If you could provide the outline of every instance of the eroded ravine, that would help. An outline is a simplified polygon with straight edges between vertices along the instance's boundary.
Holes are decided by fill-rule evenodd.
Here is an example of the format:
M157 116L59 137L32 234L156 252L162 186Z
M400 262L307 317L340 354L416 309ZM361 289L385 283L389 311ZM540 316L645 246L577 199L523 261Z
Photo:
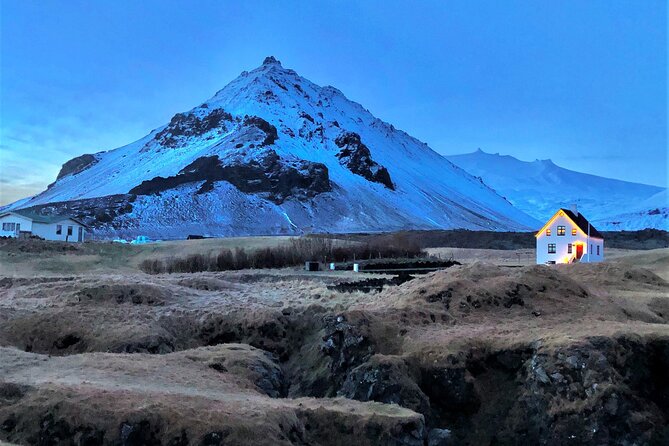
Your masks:
M642 269L621 274L628 284L615 284L620 296L612 299L607 283L593 291L568 272L532 267L510 274L502 269L480 265L431 274L378 294L340 293L327 290L326 284L287 280L273 281L221 274L96 279L78 278L45 284L28 281L3 281L1 329L4 362L0 404L0 438L21 443L39 443L42 438L56 438L54 444L87 444L241 444L248 429L261 433L257 444L341 444L356 437L358 444L516 444L520 441L537 444L661 444L667 437L669 342L666 306L667 283ZM112 406L103 404L104 419L76 414L76 408L95 407L111 395ZM648 289L647 299L625 299L626 289ZM195 414L220 406L225 400L224 409L205 421ZM132 401L154 401L138 413ZM599 273L591 268L580 272L594 278ZM192 413L175 424L175 415Z

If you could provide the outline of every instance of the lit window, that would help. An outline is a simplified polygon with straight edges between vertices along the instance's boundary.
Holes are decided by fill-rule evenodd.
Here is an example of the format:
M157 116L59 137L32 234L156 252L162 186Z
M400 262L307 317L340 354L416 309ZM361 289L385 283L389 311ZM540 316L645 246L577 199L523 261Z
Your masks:
M567 253L570 254L572 253L573 246L570 242L567 247Z
M551 234L551 229L546 229L546 236L550 236Z
M571 233L572 236L576 236L577 234L577 230L576 228L572 228Z
M67 235L69 236L73 235L73 228L72 226L68 226L67 231Z
M548 252L549 254L553 254L556 253L556 244L554 243L550 243L552 244L548 244Z
M57 225L56 228L56 233L57 235L61 235L62 233L62 225Z
M565 234L565 226L558 226L557 229L557 235L560 236L564 236Z

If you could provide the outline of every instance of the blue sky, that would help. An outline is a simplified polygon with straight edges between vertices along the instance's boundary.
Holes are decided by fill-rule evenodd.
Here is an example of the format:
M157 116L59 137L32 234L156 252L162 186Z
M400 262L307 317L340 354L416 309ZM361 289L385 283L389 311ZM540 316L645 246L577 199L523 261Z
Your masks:
M273 55L305 77L321 85L332 84L378 116L422 140L444 155L481 149L529 160L549 158L565 167L594 174L667 186L667 13L665 0L629 1L430 1L416 2L372 1L353 2L224 1L56 1L4 0L0 4L1 28L0 79L0 204L35 193L53 181L62 163L75 156L114 148L134 141L166 122L177 112L187 110L208 98L243 71L259 66L266 55Z

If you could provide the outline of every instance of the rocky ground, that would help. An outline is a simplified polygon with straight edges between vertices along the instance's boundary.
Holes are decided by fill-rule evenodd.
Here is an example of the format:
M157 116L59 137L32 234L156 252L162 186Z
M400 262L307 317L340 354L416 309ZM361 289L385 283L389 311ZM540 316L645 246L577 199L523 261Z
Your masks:
M18 444L63 445L142 445L293 444L304 445L599 444L668 444L669 436L669 249L616 254L609 263L586 265L508 267L486 262L473 261L374 292L339 293L328 286L357 277L352 273L306 273L294 270L148 275L122 268L76 274L5 274L0 281L0 440Z

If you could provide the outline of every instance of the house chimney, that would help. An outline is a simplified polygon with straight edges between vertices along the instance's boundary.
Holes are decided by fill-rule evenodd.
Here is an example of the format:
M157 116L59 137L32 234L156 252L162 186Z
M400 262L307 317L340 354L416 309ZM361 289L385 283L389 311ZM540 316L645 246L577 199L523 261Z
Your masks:
M578 209L576 204L575 203L570 206L570 210L574 213L574 215L578 217L579 215Z

